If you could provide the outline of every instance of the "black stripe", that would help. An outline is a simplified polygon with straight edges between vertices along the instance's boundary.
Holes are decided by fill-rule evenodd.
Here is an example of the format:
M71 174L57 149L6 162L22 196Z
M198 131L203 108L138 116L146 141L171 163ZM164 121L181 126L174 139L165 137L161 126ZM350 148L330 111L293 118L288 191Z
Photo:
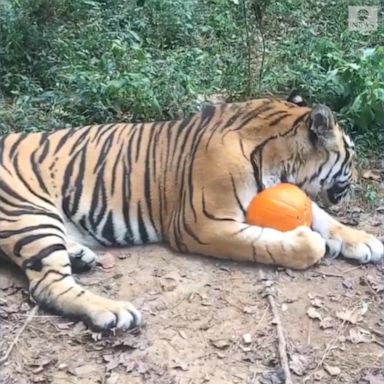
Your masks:
M230 174L232 186L233 192L235 196L237 203L242 212L244 216L246 215L246 211L242 204L242 203L238 195L234 179L232 174Z
M139 158L141 147L141 143L143 132L143 130L144 124L139 125L141 126L134 132L138 135L138 139L136 145L136 151L135 162L137 162Z
M36 158L38 150L35 150L31 155L31 164L32 170L38 182L39 186L43 192L45 192L48 196L49 194L49 193L43 181L43 179L41 175L40 170L38 166L38 161Z
M112 128L113 128L118 124L111 123L113 124L106 124L99 126L95 126L94 129L96 129L96 134L92 140L92 142L95 142L96 140L96 145L99 145L100 142L103 137L106 133L110 133Z
M236 220L232 219L234 218L224 217L217 217L208 211L206 207L205 197L204 192L204 188L202 191L202 209L205 216L212 220L219 221L230 221L235 222Z
M137 211L138 218L138 222L140 238L142 243L144 244L148 243L149 238L148 235L143 218L141 206L140 201L138 203L138 213Z
M69 128L66 132L60 139L54 151L54 155L56 155L60 149L64 146L70 137L76 132L75 129L71 128ZM65 132L64 130L63 132Z
M84 147L78 151L75 155L73 155L65 169L64 175L64 179L62 185L61 192L63 197L62 202L62 208L67 217L70 218L75 215L78 210L83 190L83 184L85 177L86 157L86 153L87 145L84 145ZM75 178L73 184L71 180L74 176ZM75 173L75 165L77 171Z
M145 201L147 208L151 225L158 235L158 231L155 224L153 214L152 208L151 193L151 182L150 175L151 167L157 167L153 158L150 163L150 151L152 142L154 137L155 131L154 129L151 129L147 144L146 155L145 159L144 178L144 193Z
M45 159L49 151L50 143L50 142L48 138L50 134L48 132L42 133L40 141L40 145L44 146L38 159L39 164L40 163L42 163Z
M240 130L247 124L258 116L260 114L271 110L275 107L272 105L271 107L271 101L264 103L259 107L257 108L245 115L241 122L241 124L236 128L230 130L232 131L236 131Z
M110 151L112 147L113 143L113 141L116 131L114 130L108 130L108 135L104 141L99 151L99 155L97 160L93 171L96 172L104 165L107 158L111 155Z
M110 211L108 214L107 219L102 230L101 234L104 239L111 243L111 245L116 245L117 241L115 236L113 220L113 213Z
M115 186L117 179L117 168L120 163L121 165L121 157L123 149L123 146L121 145L118 153L114 161L112 168L112 177L111 194L113 195L115 190ZM125 177L124 175L123 177Z
M56 299L59 298L59 297L64 295L76 287L74 285L61 292L62 293L55 294L55 297Z
M268 123L269 126L274 126L278 124L283 120L286 118L291 116L291 114L287 113L285 113L280 116L269 122Z
M64 280L66 278L71 276L71 274L65 273L63 273L59 271L51 269L48 270L48 271L44 273L43 277L30 289L30 294L31 292L32 297L34 297L36 291L39 287L41 283L45 280L48 275L53 274L55 274L61 276L57 279L50 281L48 285L44 287L43 288L43 289L47 289L49 287L53 284L60 281Z
M33 234L26 236L19 240L15 242L13 249L13 252L14 256L18 257L22 257L21 252L22 248L32 243L37 240L43 239L43 238L55 236L55 237L59 237L60 240L64 242L64 237L56 234L51 234L44 233L40 234Z
M275 140L278 136L274 135L263 141L262 143L255 147L251 154L251 163L253 167L256 184L259 192L263 190L264 186L262 182L262 153L264 148L271 140Z
M35 255L29 258L22 263L22 268L23 270L30 269L40 272L41 271L43 267L42 260L46 257L50 255L55 252L62 251L66 251L66 247L62 244L53 244L41 250Z
M18 147L22 141L26 138L27 134L28 133L21 133L23 134L19 134L19 138L14 142L10 148L9 153L9 157L12 159L14 156Z
M20 169L18 162L18 157L15 157L14 165L14 169L17 176L23 183L24 185L28 190L28 191L36 197L40 199L50 205L53 205L51 201L49 199L42 196L36 192L32 190L32 189L28 183L26 181L21 174ZM21 200L25 200L23 197Z

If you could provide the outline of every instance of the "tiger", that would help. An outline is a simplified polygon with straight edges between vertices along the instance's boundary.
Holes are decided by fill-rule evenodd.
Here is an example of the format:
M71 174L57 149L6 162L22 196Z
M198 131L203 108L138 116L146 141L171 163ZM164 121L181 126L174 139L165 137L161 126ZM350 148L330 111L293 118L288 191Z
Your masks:
M31 299L40 307L82 321L92 330L98 332L139 329L143 323L143 316L130 302L113 300L91 292L76 282L73 273L91 269L97 262L96 249L108 247L127 247L148 243L163 242L176 252L195 254L221 259L268 264L300 270L308 268L327 256L333 257L342 256L360 263L377 262L383 258L383 244L371 234L344 225L328 214L323 207L339 203L347 196L356 178L354 143L340 125L329 107L323 104L305 105L297 96L289 98L262 97L248 101L207 105L191 116L169 121L101 124L39 132L5 134L0 139L0 255L10 260L23 270L28 280ZM311 227L301 226L286 232L251 225L246 222L247 207L256 193L283 182L297 185L310 197L313 219Z

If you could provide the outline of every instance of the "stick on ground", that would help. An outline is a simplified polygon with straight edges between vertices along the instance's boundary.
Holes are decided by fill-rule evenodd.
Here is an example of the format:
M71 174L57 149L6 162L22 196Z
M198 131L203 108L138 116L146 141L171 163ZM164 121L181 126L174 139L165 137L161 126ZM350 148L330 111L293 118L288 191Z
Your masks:
M281 365L283 369L285 376L285 384L293 384L288 362L287 350L283 327L282 326L278 309L277 308L273 294L270 288L266 288L266 291L268 299L274 319L273 322L276 326L278 338L278 347Z
M27 326L29 324L36 313L38 309L38 308L37 304L34 308L33 307L29 313L29 314L24 323L17 333L14 339L6 351L3 357L0 358L0 365L1 365L6 362L11 353L13 349L17 343L22 333L23 333Z

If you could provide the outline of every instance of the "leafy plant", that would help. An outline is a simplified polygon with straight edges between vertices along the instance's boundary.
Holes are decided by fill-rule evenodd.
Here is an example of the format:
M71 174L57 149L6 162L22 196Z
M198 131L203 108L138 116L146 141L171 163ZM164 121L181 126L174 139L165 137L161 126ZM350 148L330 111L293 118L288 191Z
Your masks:
M291 88L299 88L309 101L326 103L337 112L341 120L363 146L377 147L382 136L383 112L383 58L382 37L384 33L384 25L371 33L364 35L345 29L349 0L330 1L300 0L279 1L241 0L4 0L0 2L0 133L12 130L26 131L120 120L131 121L172 118L195 111L212 94L224 94L228 100L242 100L259 93L288 93ZM372 0L369 5L378 5L380 0ZM260 16L262 16L262 39L260 33ZM257 78L263 65L262 79Z

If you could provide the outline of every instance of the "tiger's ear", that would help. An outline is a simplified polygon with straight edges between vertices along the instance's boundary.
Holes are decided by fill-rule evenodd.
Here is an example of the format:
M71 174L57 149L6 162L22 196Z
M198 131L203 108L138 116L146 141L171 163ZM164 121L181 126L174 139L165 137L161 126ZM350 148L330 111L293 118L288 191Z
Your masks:
M302 107L307 105L303 98L296 90L292 90L288 97L287 96L287 101Z
M310 116L310 130L311 134L317 138L317 139L326 140L332 137L334 132L335 122L333 114L329 107L321 104L317 104L313 109Z

